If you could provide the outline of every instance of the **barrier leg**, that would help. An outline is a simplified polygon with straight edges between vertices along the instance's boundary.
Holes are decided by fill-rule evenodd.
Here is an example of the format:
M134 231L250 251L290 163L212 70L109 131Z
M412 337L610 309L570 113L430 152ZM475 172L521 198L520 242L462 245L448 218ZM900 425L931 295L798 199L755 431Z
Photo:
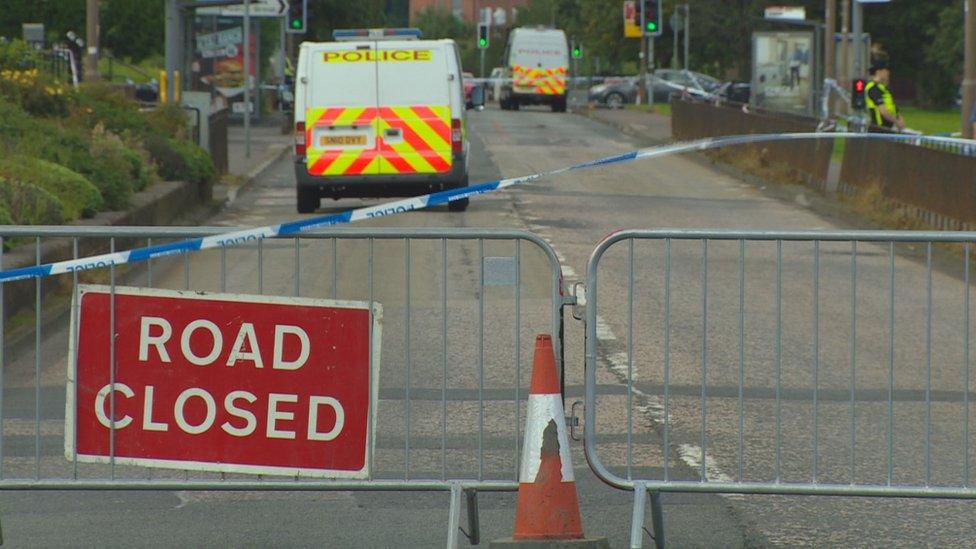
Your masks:
M467 508L468 528L467 532L462 531L472 545L478 545L480 542L480 524L479 520L477 490L466 490L465 494L467 501Z
M653 535L655 542L656 549L664 549L665 545L665 532L663 510L663 506L661 500L661 492L650 492Z
M637 482L634 488L634 501L632 521L631 538L630 545L631 549L640 549L642 546L644 532L643 531L643 526L645 511L645 503L647 496L645 483Z
M447 545L447 549L456 549L458 546L458 534L460 530L459 524L460 522L461 497L463 491L460 485L456 483L451 486L448 532Z

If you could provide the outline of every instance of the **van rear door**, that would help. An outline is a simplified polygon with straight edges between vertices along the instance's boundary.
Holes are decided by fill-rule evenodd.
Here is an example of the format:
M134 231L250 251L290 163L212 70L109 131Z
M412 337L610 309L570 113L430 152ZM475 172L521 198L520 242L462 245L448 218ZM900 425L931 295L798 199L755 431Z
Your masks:
M452 166L452 129L448 53L442 44L418 41L376 42L378 90L377 95L378 114L377 118L378 166L379 174L420 173L448 173Z
M564 33L557 30L527 30L519 29L514 38L511 48L511 56L510 60L513 77L514 91L518 93L530 93L546 95L561 95L565 93L568 61L568 50Z
M306 132L307 154L306 167L309 174L327 176L373 174L379 173L377 125L377 101L376 48L374 42L344 42L340 43L324 43L310 54L306 98Z

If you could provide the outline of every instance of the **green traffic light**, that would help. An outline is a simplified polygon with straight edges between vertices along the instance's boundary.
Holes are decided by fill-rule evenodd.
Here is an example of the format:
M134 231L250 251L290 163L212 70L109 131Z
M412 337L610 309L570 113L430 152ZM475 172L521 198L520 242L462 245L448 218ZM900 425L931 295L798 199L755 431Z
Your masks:
M647 22L646 27L647 25L647 30L652 31L656 31L657 27L657 25L655 22L651 21L652 22Z
M487 40L484 38L480 38L479 41L479 46L483 47L487 46Z
M291 28L296 29L300 29L302 26L302 21L299 19L293 19L290 24Z
M581 52L579 48L574 48L576 49L573 49L572 55L574 58L578 58L581 56Z

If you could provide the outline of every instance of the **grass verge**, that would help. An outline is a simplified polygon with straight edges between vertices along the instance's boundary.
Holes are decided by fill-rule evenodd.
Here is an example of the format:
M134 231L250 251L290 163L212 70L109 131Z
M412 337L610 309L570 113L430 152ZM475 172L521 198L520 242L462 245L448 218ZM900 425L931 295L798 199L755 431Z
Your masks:
M948 110L936 110L924 109L913 107L906 107L899 109L908 127L922 132L926 134L952 134L961 130L961 115L959 110L950 109Z

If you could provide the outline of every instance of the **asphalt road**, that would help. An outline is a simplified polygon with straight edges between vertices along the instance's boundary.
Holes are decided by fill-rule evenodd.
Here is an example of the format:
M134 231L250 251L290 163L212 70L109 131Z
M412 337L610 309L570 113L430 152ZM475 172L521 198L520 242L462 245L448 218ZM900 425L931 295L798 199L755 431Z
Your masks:
M780 435L776 437L776 288L774 244L747 244L742 378L739 373L738 243L709 245L708 333L702 346L702 244L676 242L672 251L669 450L662 453L664 263L660 241L635 245L633 351L631 361L627 256L617 249L607 255L601 277L598 425L598 454L616 473L661 479L666 454L671 478L697 479L701 450L701 350L705 348L708 385L705 447L707 477L769 481L777 476L777 439L781 479L809 481L815 463L819 481L847 483L852 464L857 482L884 482L887 463L887 249L870 244L858 247L855 454L850 455L850 244L821 246L818 299L814 299L813 245L783 246ZM278 242L155 262L154 287L380 301L385 307L376 466L377 477L513 479L516 473L524 406L515 406L516 385L525 397L533 334L552 330L552 267L532 243L513 241L302 240L299 244ZM0 494L4 541L10 546L254 546L405 547L442 545L446 537L448 495L421 493L220 493L53 492ZM676 157L617 165L551 178L475 199L463 215L440 208L373 220L359 227L523 228L547 240L557 254L567 283L580 280L591 251L604 236L618 228L836 228L849 222L812 207L802 189L762 189L720 173L699 162ZM973 522L968 502L670 494L664 497L668 539L674 547L972 545ZM472 182L528 174L634 149L635 142L609 127L579 116L528 108L515 113L490 109L470 116ZM9 350L3 388L4 429L2 471L6 478L69 476L74 466L63 458L64 380L67 332L55 322L43 339L39 392L35 385L33 348ZM897 249L896 344L893 471L896 482L925 482L925 374L927 274L914 249ZM934 270L932 445L928 460L931 483L959 483L966 441L962 439L961 305L964 287L950 268ZM296 218L291 162L286 157L210 222L218 226L261 225ZM579 443L572 444L586 532L625 547L630 536L631 497L604 485L589 472ZM483 541L511 535L515 494L482 494L479 499ZM568 402L582 398L583 326L566 315L565 361ZM494 274L482 257L519 261L517 277L481 285ZM182 473L119 467L118 477L182 478ZM741 379L745 395L742 455L738 447L738 388ZM322 214L378 201L323 202ZM80 466L82 476L107 475L106 468ZM635 391L626 386L630 364ZM814 415L814 375L819 387ZM635 433L628 446L627 421Z

